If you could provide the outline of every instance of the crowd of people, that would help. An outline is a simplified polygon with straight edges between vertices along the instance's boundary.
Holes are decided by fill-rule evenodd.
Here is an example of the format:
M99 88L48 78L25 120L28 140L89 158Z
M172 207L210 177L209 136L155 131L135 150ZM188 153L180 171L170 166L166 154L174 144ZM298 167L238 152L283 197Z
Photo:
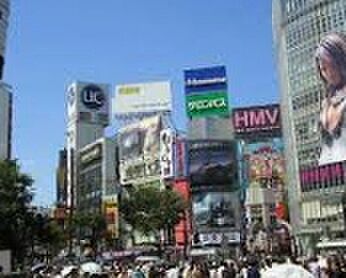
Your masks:
M245 258L241 258L237 260L225 260L221 262L211 261L200 259L187 262L171 263L143 262L131 262L121 263L114 261L106 265L102 265L102 271L90 272L82 272L80 267L74 266L70 266L68 271L54 267L49 267L41 271L34 274L33 277L104 277L127 278L228 278L325 278L338 278L346 277L346 257L340 256L318 257L307 259L300 258L296 259L280 257L264 257L260 258L252 256Z

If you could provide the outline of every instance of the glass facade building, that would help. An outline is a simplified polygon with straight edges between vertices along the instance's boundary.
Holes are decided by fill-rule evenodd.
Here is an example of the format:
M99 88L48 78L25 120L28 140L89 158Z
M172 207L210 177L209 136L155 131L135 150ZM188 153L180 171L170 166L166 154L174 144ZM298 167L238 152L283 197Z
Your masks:
M315 62L315 51L322 37L331 31L346 32L346 0L273 0L273 30L275 50L281 95L281 104L286 153L291 222L295 232L300 237L304 249L314 246L315 241L324 236L331 238L337 238L342 236L344 229L344 220L342 216L341 197L344 185L325 184L315 183L313 188L309 191L301 190L299 173L303 168L318 166L321 138L318 127L321 101L324 97L325 88L319 77Z

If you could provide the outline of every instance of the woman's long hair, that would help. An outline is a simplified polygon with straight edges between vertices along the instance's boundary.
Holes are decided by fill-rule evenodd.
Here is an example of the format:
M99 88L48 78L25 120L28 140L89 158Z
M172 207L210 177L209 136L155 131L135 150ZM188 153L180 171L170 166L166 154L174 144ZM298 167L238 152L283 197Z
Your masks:
M341 78L341 82L340 86L342 87L346 85L346 35L339 33L330 33L324 37L321 41L316 51L316 56L315 54L317 69L318 67L319 74L324 83L326 87L327 93L327 98L329 98L335 94L335 91L340 88L336 88L327 82L323 76L320 67L320 62L322 59L327 57L331 59L337 70L340 74Z

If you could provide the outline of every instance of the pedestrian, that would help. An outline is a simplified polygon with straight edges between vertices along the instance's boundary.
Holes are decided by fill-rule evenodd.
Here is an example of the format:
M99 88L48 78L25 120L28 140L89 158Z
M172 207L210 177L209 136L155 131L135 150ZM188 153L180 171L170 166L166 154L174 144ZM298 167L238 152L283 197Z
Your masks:
M248 262L249 266L247 270L247 278L260 278L260 274L257 260L253 257L251 257Z

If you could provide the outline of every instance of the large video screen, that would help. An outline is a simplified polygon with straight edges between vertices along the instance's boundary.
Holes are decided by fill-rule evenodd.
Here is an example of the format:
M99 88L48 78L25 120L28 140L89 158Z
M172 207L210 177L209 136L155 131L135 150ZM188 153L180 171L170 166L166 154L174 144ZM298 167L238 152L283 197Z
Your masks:
M238 168L236 143L232 141L206 140L195 140L189 142L189 172L192 186L202 185L206 186L210 185L214 186L227 185L231 191L238 189Z
M343 33L330 33L322 38L316 49L315 56L318 77L324 83L324 91L321 98L319 121L321 140L321 148L319 158L319 165L323 165L346 160L346 119L345 115L346 109L346 35Z
M224 227L235 228L239 227L239 213L240 209L239 192L200 192L193 194L192 200L193 212L193 217L194 225L198 228L220 228Z

